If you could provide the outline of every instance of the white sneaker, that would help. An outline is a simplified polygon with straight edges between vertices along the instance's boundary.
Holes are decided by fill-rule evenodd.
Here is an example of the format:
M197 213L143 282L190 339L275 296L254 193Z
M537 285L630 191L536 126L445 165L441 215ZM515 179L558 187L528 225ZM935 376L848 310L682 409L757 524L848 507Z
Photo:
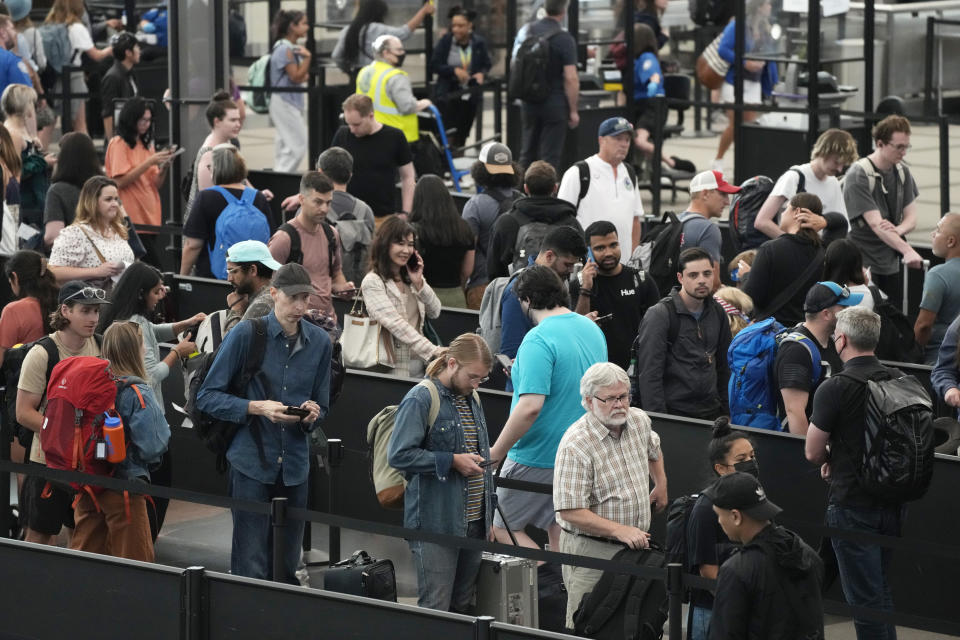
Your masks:
M711 170L720 172L722 175L724 170L724 164L722 159L714 159L711 164Z

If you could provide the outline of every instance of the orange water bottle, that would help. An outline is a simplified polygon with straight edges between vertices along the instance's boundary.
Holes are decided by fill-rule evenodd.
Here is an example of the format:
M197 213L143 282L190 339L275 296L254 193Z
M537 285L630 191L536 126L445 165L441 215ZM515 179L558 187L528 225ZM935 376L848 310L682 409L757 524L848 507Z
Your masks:
M105 413L105 418L103 428L103 434L107 449L107 458L108 462L115 464L119 463L125 460L126 454L124 428L121 417L114 412L109 411Z

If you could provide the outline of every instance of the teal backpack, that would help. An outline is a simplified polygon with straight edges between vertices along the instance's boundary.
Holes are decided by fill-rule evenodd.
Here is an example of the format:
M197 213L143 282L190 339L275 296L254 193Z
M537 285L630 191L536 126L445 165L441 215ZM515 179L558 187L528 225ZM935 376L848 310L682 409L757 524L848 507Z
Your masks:
M270 62L273 51L281 41L277 41L271 49L271 52L260 57L250 65L248 73L248 85L255 87L270 87ZM252 90L241 92L245 104L258 114L269 113L270 93L263 91Z

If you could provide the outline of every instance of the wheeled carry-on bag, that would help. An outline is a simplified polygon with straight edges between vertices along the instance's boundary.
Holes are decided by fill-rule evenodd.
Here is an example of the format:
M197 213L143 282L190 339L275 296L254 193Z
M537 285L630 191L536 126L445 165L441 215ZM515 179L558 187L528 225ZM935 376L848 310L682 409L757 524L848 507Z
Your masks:
M366 551L358 550L349 558L333 565L322 573L323 579L323 589L335 592L397 602L397 594L395 570L392 561L372 558Z
M533 560L491 553L484 551L478 576L476 592L478 615L488 615L494 617L497 621L534 628L538 628L538 579L537 562Z

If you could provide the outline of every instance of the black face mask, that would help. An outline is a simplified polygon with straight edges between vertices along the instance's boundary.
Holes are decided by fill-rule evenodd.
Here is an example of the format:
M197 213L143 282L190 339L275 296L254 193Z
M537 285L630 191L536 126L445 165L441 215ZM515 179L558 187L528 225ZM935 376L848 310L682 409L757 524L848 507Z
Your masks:
M739 462L733 465L734 469L738 472L742 472L747 473L758 479L759 469L757 459L752 459Z
M395 66L396 68L400 68L403 64L406 56L406 52L402 54L395 54L395 55L397 59Z

